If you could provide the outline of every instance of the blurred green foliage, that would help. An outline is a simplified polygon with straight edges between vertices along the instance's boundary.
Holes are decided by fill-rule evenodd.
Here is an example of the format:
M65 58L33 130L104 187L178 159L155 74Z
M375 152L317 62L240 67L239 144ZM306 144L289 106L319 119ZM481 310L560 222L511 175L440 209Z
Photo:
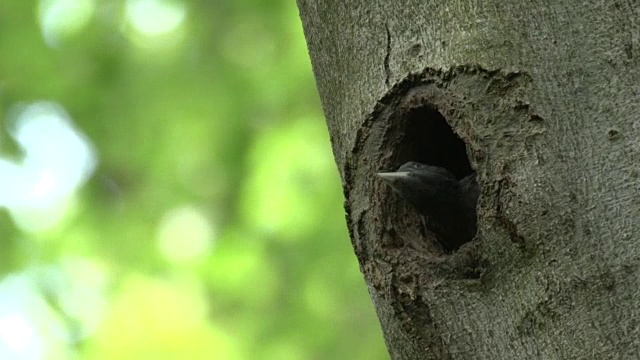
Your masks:
M0 359L388 359L379 326L346 231L340 184L316 92L297 9L293 1L229 0L9 0L0 2L0 147L2 163L0 167L0 271ZM42 145L41 156L53 159L61 148L74 155L73 142L86 143L86 153L95 156L96 166L86 165L77 187L46 204L39 201L71 181L64 176L80 166L61 154L59 172L47 163L29 173L31 148ZM48 116L68 118L76 140L64 140L45 130L36 130L29 145L20 135L34 105Z

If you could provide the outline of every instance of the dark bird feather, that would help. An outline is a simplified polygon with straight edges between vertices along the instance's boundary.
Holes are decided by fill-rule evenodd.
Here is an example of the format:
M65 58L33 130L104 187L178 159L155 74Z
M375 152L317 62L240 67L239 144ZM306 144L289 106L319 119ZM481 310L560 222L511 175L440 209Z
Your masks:
M407 162L395 172L377 173L381 178L398 194L428 219L428 226L437 236L443 248L450 251L473 239L477 231L477 221L476 206L479 193L479 189L475 172L458 181L451 172L444 168L415 162Z

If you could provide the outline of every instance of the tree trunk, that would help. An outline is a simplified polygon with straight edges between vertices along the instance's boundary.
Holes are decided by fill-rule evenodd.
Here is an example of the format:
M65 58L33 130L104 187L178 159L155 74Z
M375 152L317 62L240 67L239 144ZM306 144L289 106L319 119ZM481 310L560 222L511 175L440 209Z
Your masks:
M640 94L640 2L607 0L541 2L493 0L482 1L366 0L335 1L297 0L346 198L347 221L352 242L384 332L392 359L639 359L640 353ZM374 175L379 171L392 171L409 159L446 167L459 179L476 169L481 190L478 206L478 233L474 239L451 253L440 249L427 223Z

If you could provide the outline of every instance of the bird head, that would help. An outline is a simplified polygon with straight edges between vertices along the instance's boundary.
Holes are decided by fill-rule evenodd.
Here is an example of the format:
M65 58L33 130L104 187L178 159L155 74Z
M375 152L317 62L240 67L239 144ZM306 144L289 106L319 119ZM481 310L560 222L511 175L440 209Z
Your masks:
M383 180L397 193L408 202L422 212L428 212L433 211L437 207L456 198L458 195L460 185L451 172L441 167L411 161L406 163L399 167L397 171L376 173Z

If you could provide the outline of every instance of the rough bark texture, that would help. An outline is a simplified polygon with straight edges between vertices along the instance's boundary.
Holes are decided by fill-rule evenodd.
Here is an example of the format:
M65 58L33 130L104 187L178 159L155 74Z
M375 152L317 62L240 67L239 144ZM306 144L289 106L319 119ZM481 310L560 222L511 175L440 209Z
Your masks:
M579 1L489 1L359 0L341 1L299 0L298 4L346 198L347 220L354 246L393 359L640 359L640 2L603 0ZM481 186L477 237L452 254L440 250L414 210L398 199L373 173L392 170L409 159L446 167L460 178L475 168Z

